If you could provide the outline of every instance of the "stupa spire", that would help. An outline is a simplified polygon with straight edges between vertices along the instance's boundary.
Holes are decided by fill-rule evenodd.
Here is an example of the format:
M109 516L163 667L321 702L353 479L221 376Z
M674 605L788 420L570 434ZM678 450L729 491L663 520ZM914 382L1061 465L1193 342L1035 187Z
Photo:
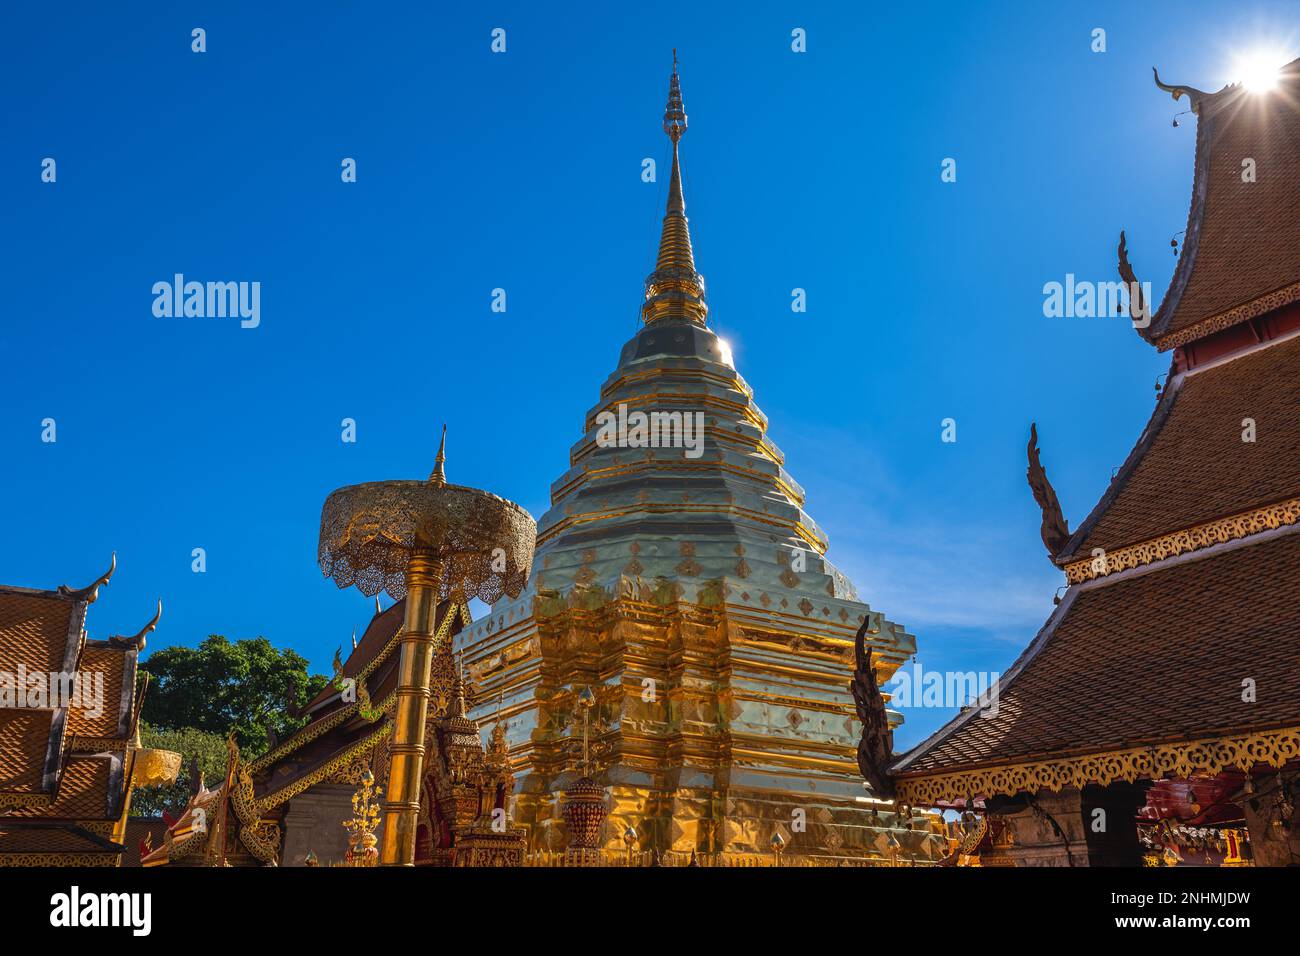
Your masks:
M436 456L434 468L429 477L429 481L435 485L444 486L447 484L445 473L445 454L446 426L444 422L442 430L439 448Z
M671 141L673 150L668 199L655 270L647 277L642 319L648 323L662 319L686 319L703 325L707 314L703 277L696 272L682 187L679 151L679 143L687 128L687 119L682 98L676 52L674 48L674 60L668 99L663 122L664 131Z

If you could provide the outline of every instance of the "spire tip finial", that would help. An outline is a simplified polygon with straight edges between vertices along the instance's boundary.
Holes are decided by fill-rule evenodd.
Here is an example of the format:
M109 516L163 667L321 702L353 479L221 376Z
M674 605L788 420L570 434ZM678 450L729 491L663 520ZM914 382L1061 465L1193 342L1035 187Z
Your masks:
M681 92L678 68L677 52L674 47L673 70L670 79L670 87L667 105L664 116L663 128L675 146L679 141L687 128L687 118L684 108Z
M666 208L656 267L646 281L645 303L642 307L642 319L648 323L666 318L685 319L703 326L707 314L703 278L696 272L686 217L679 153L679 143L688 125L682 97L676 47L667 103L663 119L663 130L672 143L672 163Z
M446 425L444 422L442 430L439 448L435 460L435 466L429 477L429 481L440 486L447 484L445 473L445 459Z

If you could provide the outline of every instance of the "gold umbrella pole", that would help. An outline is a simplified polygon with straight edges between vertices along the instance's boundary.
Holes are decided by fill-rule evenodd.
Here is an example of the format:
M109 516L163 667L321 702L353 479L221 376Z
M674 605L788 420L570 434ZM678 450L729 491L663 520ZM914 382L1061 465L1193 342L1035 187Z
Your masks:
M433 553L425 548L412 551L406 574L407 589L403 637L401 641L394 733L390 747L390 759L380 863L386 866L413 866L421 784L424 763L426 719L431 695L431 673L434 648L435 614L441 568Z

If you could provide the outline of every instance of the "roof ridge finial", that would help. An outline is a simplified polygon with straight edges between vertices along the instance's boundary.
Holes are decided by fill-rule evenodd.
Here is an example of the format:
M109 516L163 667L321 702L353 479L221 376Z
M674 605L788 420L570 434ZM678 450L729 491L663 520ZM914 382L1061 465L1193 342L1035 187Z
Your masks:
M707 308L704 299L704 279L696 272L685 206L678 145L688 126L681 90L676 48L662 128L672 143L672 161L668 197L655 270L646 280L645 303L642 309L642 318L646 323L665 318L684 319L704 325Z
M149 622L138 632L131 636L112 636L108 638L110 645L119 648L132 648L138 651L143 651L146 645L147 636L154 631L161 618L163 610L163 603L160 597L157 601L156 612Z
M446 424L443 423L440 443L436 457L434 468L429 477L429 481L435 485L444 486L447 484L445 472L445 460Z

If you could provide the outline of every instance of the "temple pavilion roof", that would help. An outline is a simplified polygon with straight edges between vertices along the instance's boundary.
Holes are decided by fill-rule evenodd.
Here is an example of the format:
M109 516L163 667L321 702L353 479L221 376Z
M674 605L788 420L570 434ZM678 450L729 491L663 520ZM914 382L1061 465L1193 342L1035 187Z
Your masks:
M1137 764L1158 746L1300 727L1300 606L1293 583L1300 580L1300 534L1294 526L1158 564L1114 575L1071 588L1044 628L1001 680L993 716L967 709L923 744L899 758L893 766L903 797L925 802L1047 786L1104 779L1105 771L1088 760L1089 755L1137 751ZM1243 677L1256 682L1256 701L1243 701ZM1123 759L1109 757L1118 772L1125 771ZM944 775L931 786L923 778ZM1298 737L1285 746L1300 746Z
M66 859L84 863L121 852L122 846L104 837L109 825L118 822L124 811L134 751L130 749L142 696L136 690L137 657L157 617L136 636L89 640L84 629L87 609L114 572L112 568L88 587L77 590L65 587L48 590L0 586L0 680L6 681L8 694L30 689L35 678L46 687L44 700L24 695L0 708L0 855L61 854ZM86 693L103 694L100 700L68 699L58 682L75 677Z
M1258 94L1236 84L1215 93L1204 93L1185 86L1159 85L1177 98L1187 95L1197 116L1196 162L1190 210L1178 265L1157 313L1143 335L1163 351L1300 299L1300 146L1300 59L1281 68L1277 89ZM1247 160L1252 161L1252 175L1244 176Z
M1137 443L1106 492L1055 560L1063 566L1092 559L1094 547L1114 552L1174 533L1300 498L1300 338L1292 337L1225 362L1174 375ZM1243 419L1253 420L1258 440L1243 442Z
M1159 84L1178 98L1187 95L1199 117L1195 183L1187 236L1172 284L1144 337L1161 349L1176 349L1168 382L1138 442L1090 514L1071 535L1031 438L1029 479L1044 516L1042 536L1070 586L1052 616L997 686L996 707L967 709L891 766L900 799L933 804L981 796L1249 769L1258 764L1280 766L1300 754L1300 333L1300 60L1285 67L1277 90L1256 95L1234 85L1216 94ZM1254 182L1242 177L1246 159L1253 160ZM1121 275L1129 270L1124 244L1120 243Z

